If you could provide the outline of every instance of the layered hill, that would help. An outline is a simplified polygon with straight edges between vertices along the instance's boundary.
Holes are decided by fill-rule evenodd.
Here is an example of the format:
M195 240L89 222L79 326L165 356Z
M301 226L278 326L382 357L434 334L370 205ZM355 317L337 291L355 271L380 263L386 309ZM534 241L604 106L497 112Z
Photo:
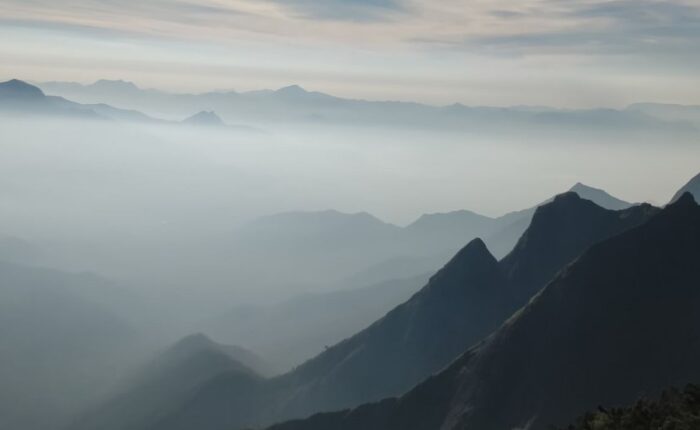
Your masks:
M465 349L498 327L503 320L535 293L560 269L594 243L643 223L658 210L644 204L622 211L607 210L568 192L536 210L531 227L510 255L500 262L493 257L481 240L474 240L466 246L415 295L366 329L330 348L287 374L251 385L250 380L241 384L239 378L217 377L206 384L176 411L165 419L144 428L153 429L225 429L259 425L286 418L301 417L318 411L338 409L403 393L425 378L447 365ZM550 240L550 246L541 246Z
M343 283L350 287L375 284L383 281L412 277L437 270L467 243L477 237L482 238L496 258L501 258L510 252L529 224L537 206L497 217L487 217L468 210L423 215L407 226L401 227L382 221L367 213L348 214L332 210L316 212L290 212L261 217L222 239L220 252L229 255L239 274L247 274L262 283L268 275L275 280L283 277L301 284L320 285ZM603 191L578 183L571 190L605 208L619 210L632 205ZM269 261L275 261L274 269L270 267Z
M484 341L470 349L443 371L427 380L402 397L362 406L348 411L317 415L305 420L273 426L273 430L312 430L319 429L354 430L511 429L515 428L544 429L572 422L576 416L601 404L620 404L633 402L643 394L654 395L666 387L700 380L700 315L697 311L700 299L700 209L688 192L648 222L595 245L558 274L543 290Z
M153 360L122 384L117 393L77 419L70 427L76 429L118 429L141 428L154 422L158 422L170 413L173 408L190 398L204 384L213 378L219 376L233 377L254 383L262 378L258 372L268 372L267 366L263 360L253 353L237 346L224 345L214 342L201 334L186 337L168 349L156 356Z

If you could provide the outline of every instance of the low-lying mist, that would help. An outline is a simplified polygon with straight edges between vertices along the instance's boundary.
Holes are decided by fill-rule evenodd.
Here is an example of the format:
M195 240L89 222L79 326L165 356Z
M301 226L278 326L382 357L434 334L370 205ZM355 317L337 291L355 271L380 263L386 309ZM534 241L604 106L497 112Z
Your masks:
M465 209L492 216L532 206L578 182L600 187L627 200L663 204L678 186L697 169L699 146L691 142L592 133L588 136L518 136L417 132L364 128L295 127L259 133L247 133L203 127L137 126L95 121L26 120L3 121L0 127L0 157L3 233L21 238L39 248L44 262L55 267L96 272L138 286L139 291L167 291L170 300L196 304L227 307L240 301L275 302L302 291L333 290L335 283L353 274L331 267L285 267L287 262L261 256L238 267L241 249L236 250L237 232L257 217L288 211L315 211L333 209L347 213L366 212L392 224L406 225L423 214Z

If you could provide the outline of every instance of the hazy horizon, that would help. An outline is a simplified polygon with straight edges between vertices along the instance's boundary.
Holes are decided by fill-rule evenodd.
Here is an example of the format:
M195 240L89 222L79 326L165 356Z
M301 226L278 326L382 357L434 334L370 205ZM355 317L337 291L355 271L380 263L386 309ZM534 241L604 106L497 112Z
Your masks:
M7 81L15 79L25 81L40 87L47 84L77 84L87 87L103 82L132 84L141 90L151 90L173 95L202 95L212 93L226 93L230 92L243 94L264 91L276 91L293 87L299 87L305 91L312 93L318 92L324 94L349 100L376 102L394 102L417 103L435 107L443 107L460 104L473 107L532 108L549 108L566 110L587 109L622 109L632 105L648 103L659 104L678 104L682 106L700 106L700 98L688 103L675 103L666 101L662 99L641 99L623 103L576 106L549 104L521 103L485 104L475 101L469 104L462 100L452 99L446 99L442 101L411 99L409 94L402 98L383 98L379 96L365 98L349 93L340 94L322 91L316 88L302 85L294 81L284 82L273 87L238 87L235 81L226 86L204 87L196 89L179 89L175 87L145 85L140 82L116 77L108 79L99 77L95 79L73 80L35 80L25 79L21 76L0 74L0 81Z
M455 0L439 3L417 0L336 1L208 0L201 2L162 0L146 4L80 0L75 2L6 0L0 6L0 60L3 76L24 78L35 82L52 80L88 82L103 78L124 79L175 92L200 92L217 88L244 90L281 87L292 83L349 98L390 99L441 104L460 102L469 105L548 105L562 107L620 106L648 101L698 105L700 96L697 86L700 6L691 0L655 1L616 1L581 0L557 3L535 0L514 4L506 0L484 3Z

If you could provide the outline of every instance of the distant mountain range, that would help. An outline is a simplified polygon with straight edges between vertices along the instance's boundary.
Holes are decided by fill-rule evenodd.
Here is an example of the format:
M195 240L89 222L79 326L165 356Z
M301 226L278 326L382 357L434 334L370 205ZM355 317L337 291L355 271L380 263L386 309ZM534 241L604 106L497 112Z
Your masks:
M568 192L536 210L531 226L510 255L499 262L491 255L481 240L474 240L465 247L416 294L365 330L337 344L285 375L256 382L227 376L215 377L205 384L187 401L172 409L169 416L132 429L228 429L268 423L285 418L300 417L314 412L358 405L363 402L401 394L447 364L461 352L496 328L509 315L542 287L555 273L587 248L599 241L643 223L658 210L648 205L640 205L621 211L607 210ZM106 413L98 423L114 425L114 413ZM128 428L118 425L109 428Z
M107 120L143 124L172 125L183 124L190 125L228 127L214 111L203 111L188 117L182 121L173 120L169 121L150 116L136 110L116 108L108 104L101 102L83 104L74 102L63 97L47 95L38 87L16 79L0 83L0 114L10 115L35 116L92 120ZM229 128L246 131L258 131L251 127L233 126Z
M51 116L84 119L111 119L143 122L158 121L153 118L132 110L117 109L103 103L85 105L73 102L61 97L45 95L40 88L19 80L13 80L0 83L0 112L14 114Z
M534 127L541 129L566 129L652 131L674 130L678 132L698 133L698 126L683 116L679 118L671 115L654 116L655 110L637 108L620 110L606 109L571 110L528 107L473 107L457 104L439 107L407 102L354 100L306 90L296 85L279 89L243 92L225 91L196 94L173 94L157 90L139 88L131 82L102 80L88 85L66 82L47 82L38 84L46 92L83 103L105 103L125 109L136 109L154 116L173 119L189 116L194 111L215 111L227 121L264 125L279 123L339 124L438 129L442 130L501 131Z
M114 396L98 404L93 411L82 415L71 424L70 428L91 429L117 429L142 428L152 422L157 422L167 414L173 406L186 401L211 379L220 376L229 378L234 377L254 381L261 378L260 372L267 372L267 366L262 359L251 352L238 347L219 344L200 334L188 336L157 356L134 375L125 381Z
M687 192L648 222L594 245L558 275L493 334L470 349L441 372L431 377L400 398L388 399L342 412L316 415L308 419L274 426L270 430L388 430L479 429L508 430L516 428L545 429L573 422L576 416L601 404L633 403L641 394L656 394L666 387L700 380L700 313L696 312L700 304L700 208Z
M240 273L252 270L259 281L269 274L273 278L282 277L313 285L343 282L348 287L367 286L389 280L418 276L437 270L466 243L480 236L497 259L509 253L529 224L537 206L497 217L488 217L466 210L444 213L425 214L404 228L382 221L367 213L347 214L336 211L306 212L291 212L262 217L243 227L229 236L222 237L220 253L231 256L232 263ZM579 183L570 189L608 209L621 209L632 205L599 190ZM270 271L268 261L275 261L274 272Z
M658 118L674 121L686 121L700 127L700 106L696 105L682 105L674 104L652 103L637 103L629 106L626 110L641 112L651 115Z

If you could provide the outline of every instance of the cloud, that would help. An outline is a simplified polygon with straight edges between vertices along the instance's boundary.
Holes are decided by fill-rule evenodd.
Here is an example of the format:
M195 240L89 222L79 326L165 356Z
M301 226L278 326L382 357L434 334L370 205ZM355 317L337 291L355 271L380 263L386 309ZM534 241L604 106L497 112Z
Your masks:
M385 21L398 12L402 12L406 10L406 6L396 0L274 0L275 2L292 11L297 15L303 18L312 19L325 19L347 21Z
M483 34L476 33L442 40L438 38L415 39L422 42L453 49L464 49L477 52L510 55L547 54L584 55L638 55L667 57L673 55L683 56L698 55L700 43L700 4L685 3L681 1L633 0L594 1L590 0L551 1L528 10L493 10L488 14L500 23L500 31Z

